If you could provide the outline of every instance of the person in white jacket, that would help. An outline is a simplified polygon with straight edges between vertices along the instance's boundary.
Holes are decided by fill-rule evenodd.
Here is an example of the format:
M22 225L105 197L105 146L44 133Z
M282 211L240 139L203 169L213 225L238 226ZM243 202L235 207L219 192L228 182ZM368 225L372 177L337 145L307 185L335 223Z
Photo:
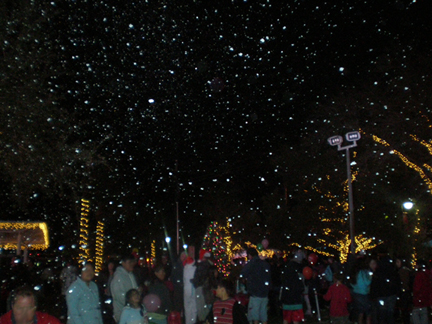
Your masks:
M196 294L195 289L191 281L194 277L196 267L194 259L188 256L184 262L183 276L184 290L184 298L185 320L185 324L195 324L197 321L197 313Z
M127 292L131 289L138 289L137 283L134 275L133 270L136 264L136 258L132 255L128 255L123 257L121 262L121 266L117 267L112 279L110 287L113 300L113 312L115 321L118 323L120 320L121 313L126 302L125 296Z

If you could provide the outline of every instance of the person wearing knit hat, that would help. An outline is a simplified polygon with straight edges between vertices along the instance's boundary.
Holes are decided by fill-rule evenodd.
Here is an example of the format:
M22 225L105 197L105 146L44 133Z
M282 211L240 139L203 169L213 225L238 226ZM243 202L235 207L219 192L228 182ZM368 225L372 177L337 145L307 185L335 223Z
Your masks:
M185 266L189 264L192 264L196 261L191 257L187 257L183 262L183 266Z
M201 249L199 253L199 260L201 261L205 258L209 258L211 257L211 253L208 251L204 249Z

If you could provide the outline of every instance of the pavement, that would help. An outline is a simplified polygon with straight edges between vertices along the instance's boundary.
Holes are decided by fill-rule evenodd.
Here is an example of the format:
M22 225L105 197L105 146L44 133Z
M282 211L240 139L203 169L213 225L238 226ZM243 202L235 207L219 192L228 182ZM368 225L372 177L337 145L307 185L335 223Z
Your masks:
M330 323L330 319L328 313L328 309L324 307L324 308L320 309L320 318L318 318L318 314L316 312L311 315L312 316L305 315L305 318L304 323L316 324L321 323L325 324ZM282 324L283 322L282 311L275 311L270 310L269 313L269 319L268 323L271 324Z

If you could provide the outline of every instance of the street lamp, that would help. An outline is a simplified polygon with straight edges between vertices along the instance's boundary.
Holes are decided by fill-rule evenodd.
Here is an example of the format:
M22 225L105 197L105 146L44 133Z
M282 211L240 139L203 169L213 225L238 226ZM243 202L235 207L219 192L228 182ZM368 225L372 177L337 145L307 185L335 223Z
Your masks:
M403 207L407 210L411 210L414 205L414 203L410 201L405 202L403 203Z
M408 239L408 246L412 247L411 258L411 262L414 267L417 262L417 254L416 249L420 231L421 227L420 222L419 210L417 206L411 201L407 201L402 204L403 210L403 226L406 231ZM408 218L408 213L415 205L415 220L409 221Z
M409 211L414 207L414 203L411 201L407 201L402 204L402 206L403 218L402 218L404 225L406 227L407 232L409 228L408 214L408 210ZM409 233L408 236L410 236Z
M353 202L352 183L350 163L350 156L349 149L357 146L357 142L361 137L360 132L356 131L345 133L345 139L352 144L346 146L342 146L343 140L342 136L337 135L331 137L327 139L328 143L332 146L337 146L338 151L345 150L346 152L347 171L348 185L349 214L349 228L351 244L350 249L352 254L355 255L355 246L354 223L354 211Z

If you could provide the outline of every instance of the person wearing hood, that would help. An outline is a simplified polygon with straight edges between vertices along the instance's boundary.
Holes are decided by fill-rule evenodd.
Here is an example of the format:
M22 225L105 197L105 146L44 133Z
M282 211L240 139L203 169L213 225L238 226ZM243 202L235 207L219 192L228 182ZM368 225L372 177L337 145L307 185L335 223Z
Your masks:
M117 267L111 282L110 288L113 300L113 308L114 318L116 322L119 322L122 311L125 305L126 301L125 297L127 292L131 289L138 289L138 287L133 271L136 264L136 258L131 254L123 257L121 262L121 266Z

